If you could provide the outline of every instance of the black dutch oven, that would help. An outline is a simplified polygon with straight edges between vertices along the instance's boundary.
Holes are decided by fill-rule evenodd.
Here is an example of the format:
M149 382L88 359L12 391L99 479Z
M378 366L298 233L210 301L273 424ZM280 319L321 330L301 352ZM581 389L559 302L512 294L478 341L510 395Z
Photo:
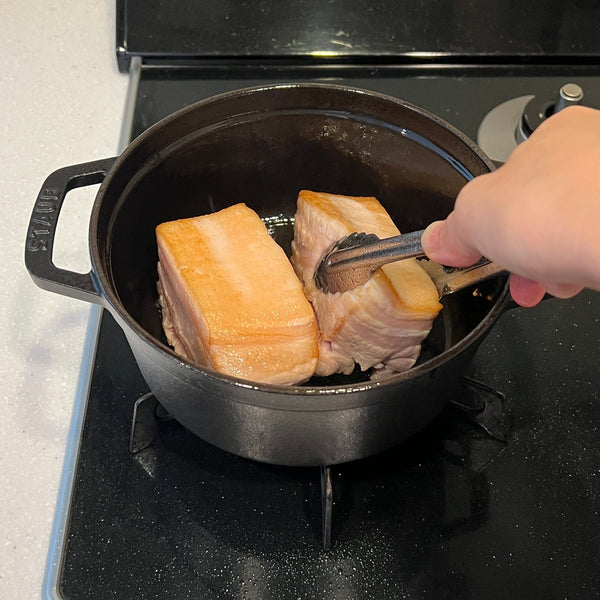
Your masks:
M444 306L414 368L381 381L370 382L366 373L315 379L296 387L262 385L225 376L180 359L167 344L162 329L156 289L157 273L156 224L215 211L243 201L263 218L273 236L289 252L297 193L301 188L351 195L377 196L402 231L418 230L449 213L459 189L472 177L491 171L493 164L472 141L441 119L401 100L367 91L332 85L301 84L245 89L210 98L172 114L134 140L119 157L63 168L48 176L34 207L26 241L25 262L34 281L42 288L102 305L109 310L125 333L142 374L158 400L175 419L203 439L227 451L256 460L285 465L330 465L367 457L399 443L429 423L460 390L464 374L478 346L504 308L509 294L505 276L486 283L479 295L467 290L443 299ZM71 189L101 182L90 220L89 239L92 268L87 275L58 269L51 260L55 229L64 195Z

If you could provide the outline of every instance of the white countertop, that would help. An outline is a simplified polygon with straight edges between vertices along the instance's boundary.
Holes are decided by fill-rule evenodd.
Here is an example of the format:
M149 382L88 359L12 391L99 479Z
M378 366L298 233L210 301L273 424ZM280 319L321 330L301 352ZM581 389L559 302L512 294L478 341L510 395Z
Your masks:
M26 229L37 193L47 175L63 166L116 155L128 80L117 68L115 52L115 1L81 2L33 0L25 3L0 2L0 18L3 24L3 60L0 69L0 106L2 110L2 140L0 145L2 222L0 332L3 348L0 362L2 429L0 459L0 599L40 598L53 518L91 305L37 289L26 271L23 260ZM58 265L85 271L87 262L87 212L91 199L74 193L72 217L65 217L70 233L54 256Z

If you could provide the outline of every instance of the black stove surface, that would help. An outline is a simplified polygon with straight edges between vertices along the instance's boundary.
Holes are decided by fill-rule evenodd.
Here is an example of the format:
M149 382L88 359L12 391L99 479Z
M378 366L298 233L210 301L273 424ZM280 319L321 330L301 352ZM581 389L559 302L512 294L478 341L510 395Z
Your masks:
M548 300L535 309L513 309L502 316L474 358L470 375L505 394L507 442L491 437L452 405L419 435L383 455L332 468L334 500L332 546L326 553L321 546L321 506L319 469L278 467L248 461L211 447L173 421L162 422L151 446L133 455L128 450L133 404L148 391L121 332L107 312L102 316L59 571L57 592L60 598L364 598L459 599L552 598L587 599L600 595L600 440L600 377L596 359L600 330L599 294L588 291L569 301ZM581 84L590 99L600 101L600 79L573 68L567 76L548 72L535 76L520 70L505 78L496 73L390 73L374 78L366 72L331 73L331 80L392 93L439 114L474 138L485 113L508 98L552 89L570 80ZM181 106L228 89L263 83L272 76L195 74L194 69L142 69L132 135ZM275 80L292 80L292 74L282 72Z
M182 60L216 61L225 62L231 59L257 60L261 63L280 62L324 63L332 60L357 63L374 59L378 62L430 63L435 62L506 63L512 60L532 62L573 62L585 60L596 65L600 47L597 25L600 15L600 5L592 0L579 0L570 3L563 0L530 0L523 4L511 0L495 0L493 4L461 0L396 1L358 0L267 0L228 2L216 0L117 0L117 55L121 69L126 71L132 57L142 57L146 60L165 60L172 63Z
M391 95L424 108L444 119L476 141L478 127L488 112L503 102L522 95L535 95L552 101L563 84L571 82L580 85L584 91L584 104L600 108L600 66L572 65L567 68L547 65L501 67L435 66L424 67L387 66L373 65L286 66L258 68L250 65L201 67L151 65L143 67L139 83L132 135L134 137L167 115L194 102L225 92L242 88L284 83L315 82L357 87Z

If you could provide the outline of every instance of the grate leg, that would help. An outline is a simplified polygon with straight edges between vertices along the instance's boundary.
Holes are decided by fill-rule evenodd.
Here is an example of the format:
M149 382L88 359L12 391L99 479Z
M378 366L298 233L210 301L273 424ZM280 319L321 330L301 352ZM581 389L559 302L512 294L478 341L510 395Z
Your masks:
M320 466L321 493L322 513L322 544L325 551L329 550L331 546L332 520L333 493L332 486L331 467L327 466Z
M461 399L453 400L451 404L465 414L469 420L481 428L491 437L506 444L508 437L508 431L509 427L504 395L488 386L470 377L465 377L463 384L463 395Z
M170 418L151 392L137 399L134 405L131 430L130 434L129 447L130 452L135 454L150 446L158 430L160 422Z

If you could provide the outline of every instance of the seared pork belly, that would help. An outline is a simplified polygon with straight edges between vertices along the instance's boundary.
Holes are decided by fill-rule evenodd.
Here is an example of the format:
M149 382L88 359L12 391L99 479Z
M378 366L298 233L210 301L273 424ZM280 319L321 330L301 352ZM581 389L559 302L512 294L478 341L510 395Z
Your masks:
M356 231L376 234L381 238L394 236L400 233L388 214L375 197L350 197L303 190L299 193L292 246L292 262L316 314L319 333L319 357L315 375L326 376L338 372L350 374L358 363L363 371L373 368L371 377L382 377L394 372L405 371L414 365L421 351L421 343L430 332L433 322L442 307L435 285L416 259L408 259L385 265L364 285L344 293L326 294L315 286L314 273L324 253L337 241Z
M159 302L162 308L163 326L168 341L178 354L195 363L212 368L222 373L256 382L286 385L302 382L313 375L318 356L317 333L314 313L303 292L302 287L285 253L271 237L258 215L242 203L212 214L164 223L156 228L159 258L158 273Z

